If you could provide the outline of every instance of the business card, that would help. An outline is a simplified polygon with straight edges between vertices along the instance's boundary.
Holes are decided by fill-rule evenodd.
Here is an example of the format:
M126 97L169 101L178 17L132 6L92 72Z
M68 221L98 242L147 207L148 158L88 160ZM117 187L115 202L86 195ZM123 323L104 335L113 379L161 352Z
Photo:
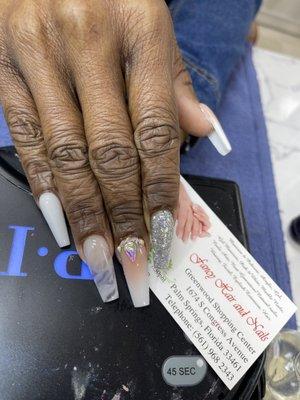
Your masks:
M151 289L191 341L229 389L233 388L296 311L296 306L284 293L222 222L185 180L181 178L192 201L204 210L211 222L209 236L185 243L174 234L170 267L164 271L156 269L150 262L150 285Z

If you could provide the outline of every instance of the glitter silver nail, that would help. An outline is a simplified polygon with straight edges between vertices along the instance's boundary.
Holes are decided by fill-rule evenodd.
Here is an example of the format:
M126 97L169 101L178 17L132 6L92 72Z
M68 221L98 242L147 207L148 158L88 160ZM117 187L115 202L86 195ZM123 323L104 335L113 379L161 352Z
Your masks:
M171 212L167 210L162 210L164 211L159 211L152 215L151 222L151 241L153 253L153 262L155 268L165 269L169 267L170 261L170 254L173 236L174 228L174 220Z

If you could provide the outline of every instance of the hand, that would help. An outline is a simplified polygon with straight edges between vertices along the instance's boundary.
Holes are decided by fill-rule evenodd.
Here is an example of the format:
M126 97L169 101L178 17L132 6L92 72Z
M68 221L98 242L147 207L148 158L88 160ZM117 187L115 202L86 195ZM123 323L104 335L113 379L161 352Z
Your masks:
M1 11L0 32L0 96L7 122L35 198L60 246L67 246L69 242L61 205L66 213L79 254L89 265L95 276L95 280L104 302L119 297L112 261L112 253L117 249L135 306L149 304L147 264L148 236L144 215L149 215L155 266L164 268L168 262L174 223L173 216L177 205L179 185L179 118L181 128L199 135L210 133L211 125L201 112L177 46L168 9L163 0L0 0Z

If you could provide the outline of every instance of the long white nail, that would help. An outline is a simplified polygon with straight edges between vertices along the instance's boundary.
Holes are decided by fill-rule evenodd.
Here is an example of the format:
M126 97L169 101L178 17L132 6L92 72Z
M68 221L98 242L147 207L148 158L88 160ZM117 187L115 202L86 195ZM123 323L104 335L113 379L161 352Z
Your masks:
M45 192L40 196L38 201L40 209L59 247L64 247L70 245L70 241L66 224L65 218L62 207L61 203L57 196L51 192Z
M93 275L94 279L96 285L103 302L109 302L115 300L119 297L118 289L112 257L110 253L108 245L106 241L102 236L96 235L92 235L85 240L83 244L83 250L84 256L89 267Z
M230 143L221 125L216 117L208 107L204 104L200 103L199 106L206 119L212 126L214 130L208 137L211 142L220 154L224 156L231 152L232 148Z

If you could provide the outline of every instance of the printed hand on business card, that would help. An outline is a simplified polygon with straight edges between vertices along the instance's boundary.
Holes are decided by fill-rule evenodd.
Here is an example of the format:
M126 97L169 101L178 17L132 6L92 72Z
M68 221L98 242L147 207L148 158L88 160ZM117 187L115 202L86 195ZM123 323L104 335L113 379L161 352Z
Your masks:
M211 221L210 235L185 243L174 235L173 241L171 269L163 270L155 269L150 262L150 287L155 294L192 342L229 389L233 388L294 313L297 308L242 245L183 178L181 179L193 203L200 205Z

